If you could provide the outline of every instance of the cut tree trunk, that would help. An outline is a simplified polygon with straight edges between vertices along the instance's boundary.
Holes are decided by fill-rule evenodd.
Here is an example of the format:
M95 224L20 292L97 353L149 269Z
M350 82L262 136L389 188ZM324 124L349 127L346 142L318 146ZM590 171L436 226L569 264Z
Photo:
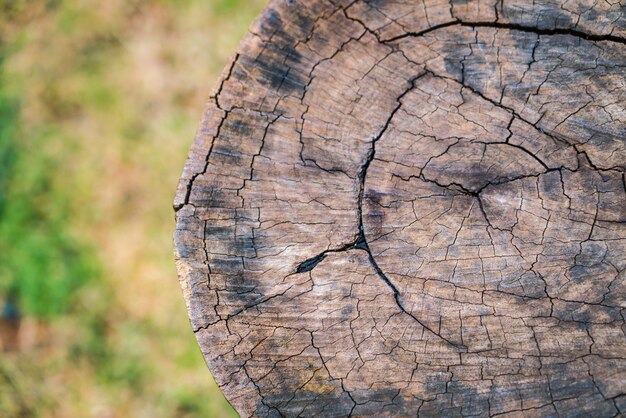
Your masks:
M245 38L211 98L182 175L175 201L177 223L175 242L178 269L193 329L212 374L227 398L242 416L615 416L626 412L626 106L626 7L616 1L411 1L272 0Z

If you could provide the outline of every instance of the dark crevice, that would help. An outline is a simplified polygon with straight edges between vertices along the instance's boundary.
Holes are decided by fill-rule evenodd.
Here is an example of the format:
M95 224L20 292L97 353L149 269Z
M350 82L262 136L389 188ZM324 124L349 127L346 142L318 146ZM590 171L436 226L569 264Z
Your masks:
M551 169L548 165L533 153L524 147L520 145L515 144L508 142L489 142L477 141L473 143L496 146L509 146L519 150L527 155L536 162L543 167L547 171Z
M337 249L333 249L324 251L323 252L300 263L296 269L296 273L303 273L308 272L314 269L320 262L324 260L329 253L335 253L347 251L356 248L354 241L353 243L347 244Z
M522 32L534 33L538 35L568 35L595 42L604 41L626 44L626 38L609 34L605 35L591 34L573 29L560 28L546 29L537 28L530 26L511 23L485 22L461 22L460 26L477 27L487 27L521 31Z
M358 222L358 231L354 241L337 249L325 251L300 263L296 269L296 273L308 272L312 270L330 253L342 252L354 249L365 251L368 255L368 260L381 280L393 291L395 301L398 307L401 311L409 316L425 329L455 348L460 349L466 349L466 348L452 342L426 325L410 312L406 310L402 303L400 293L398 289L389 279L375 260L365 236L363 220L363 202L366 176L368 168L375 157L376 151L376 144L388 129L395 115L402 106L402 99L411 91L415 88L417 80L426 75L428 72L422 72L410 80L409 86L397 99L397 104L390 114L385 123L377 135L371 140L371 147L366 156L365 160L359 170L358 178L359 180L359 191L357 200Z
M237 53L234 58L230 66L227 74L223 81L220 84L216 93L214 97L215 103L218 108L222 109L222 108L219 102L219 98L223 89L224 85L231 77L233 73L234 68L236 65L239 59L240 55L241 54Z
M230 111L228 110L224 110L224 114L217 128L216 134L213 138L209 149L205 158L205 165L202 172L196 173L191 177L187 184L185 198L183 203L173 206L176 213L183 207L189 203L189 201L194 182L198 176L206 173L209 164L209 160L215 141L219 136L221 128ZM219 99L225 83L231 78L234 68L239 60L240 54L237 52L230 66L227 74L221 82L213 98L214 102L218 109L223 110L220 104Z
M415 32L409 32L390 38L381 41L381 43L387 43L392 42L406 38L413 37L419 37L440 29L452 26L460 25L462 22L457 19L433 26L430 27L421 31Z
M480 21L476 22L470 21L463 21L457 19L433 26L421 31L415 32L410 32L387 39L382 40L382 43L388 43L411 37L419 37L442 28L454 26L474 27L483 27L513 30L541 35L568 35L594 42L605 41L618 43L626 45L626 38L610 34L603 35L587 33L579 30L562 28L544 29L538 28L531 26L512 23L492 22Z
M518 148L531 156L535 159L542 165L547 168L549 167L536 156L525 149L521 145L512 144L509 140L512 135L510 128L514 120L517 119L533 128L539 133L545 135L558 143L574 148L574 150L578 152L576 145L571 143L566 140L561 138L541 127L538 122L532 123L523 117L513 108L502 104L488 97L482 92L467 84L460 80L447 76L439 74L429 69L425 69L425 71L434 77L444 80L449 80L459 84L462 88L467 90L496 107L504 110L510 113L512 117L507 127L509 135L503 144L506 144ZM545 172L553 171L555 168L551 167ZM565 168L563 165L559 168Z
M174 208L176 212L184 206L189 203L189 201L194 182L199 176L205 174L207 171L209 164L210 157L212 153L213 147L216 141L220 134L221 129L230 111L226 110L224 115L221 120L217 128L216 133L211 142L211 144L205 158L205 164L202 171L196 173L192 176L187 184L186 193L185 198L183 203L175 206Z

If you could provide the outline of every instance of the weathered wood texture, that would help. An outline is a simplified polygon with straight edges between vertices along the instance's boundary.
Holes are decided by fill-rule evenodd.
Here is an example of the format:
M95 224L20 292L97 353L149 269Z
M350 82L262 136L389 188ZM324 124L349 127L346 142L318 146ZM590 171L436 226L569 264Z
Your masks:
M250 31L213 94L186 164L175 202L177 221L175 241L178 269L194 331L216 381L241 416L495 416L614 416L626 413L626 181L626 6L616 1L493 0L485 1L398 0L394 1L272 0Z

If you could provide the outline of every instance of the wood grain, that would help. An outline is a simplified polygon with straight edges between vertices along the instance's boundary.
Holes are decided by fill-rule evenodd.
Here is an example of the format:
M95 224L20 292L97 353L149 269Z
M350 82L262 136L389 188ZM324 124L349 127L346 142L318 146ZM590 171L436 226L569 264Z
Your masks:
M175 199L176 219L175 246L177 265L192 325L208 365L227 398L242 416L615 416L626 413L626 7L619 2L571 1L272 0L251 28L210 99L184 170Z

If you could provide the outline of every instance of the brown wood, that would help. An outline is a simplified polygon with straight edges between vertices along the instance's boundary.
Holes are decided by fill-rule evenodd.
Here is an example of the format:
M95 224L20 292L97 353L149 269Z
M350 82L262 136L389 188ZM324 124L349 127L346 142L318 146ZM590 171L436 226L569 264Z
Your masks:
M190 319L206 361L228 400L242 416L615 416L626 412L626 178L626 7L616 1L505 1L376 0L372 1L272 0L245 38L209 102L176 194L176 260Z

